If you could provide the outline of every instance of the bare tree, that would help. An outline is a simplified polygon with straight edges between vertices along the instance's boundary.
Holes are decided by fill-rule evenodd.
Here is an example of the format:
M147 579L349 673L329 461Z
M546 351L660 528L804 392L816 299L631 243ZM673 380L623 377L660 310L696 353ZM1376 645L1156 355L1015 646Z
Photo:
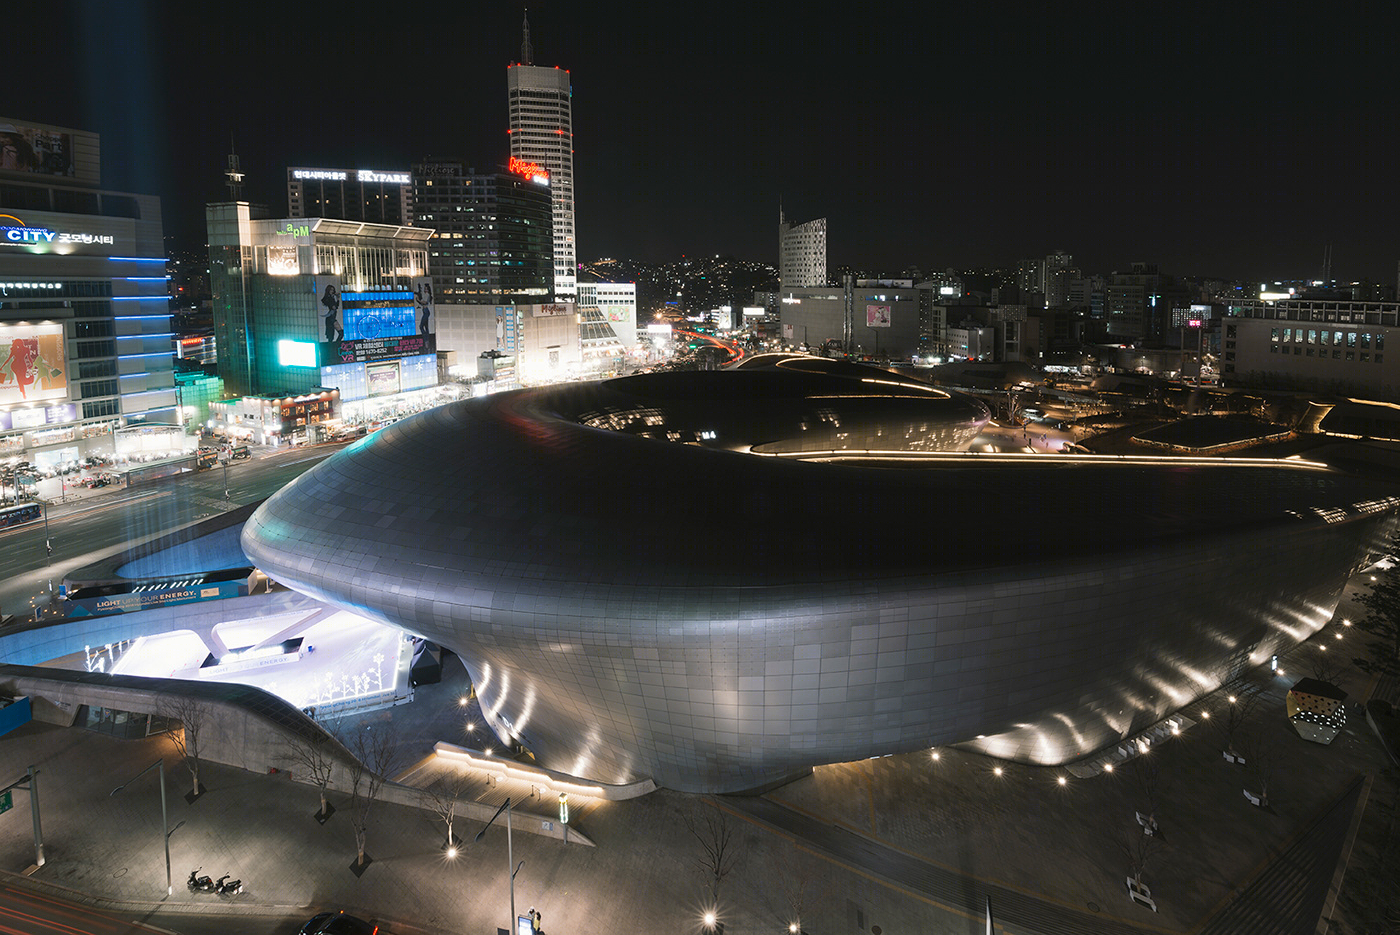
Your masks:
M192 788L186 799L192 803L203 791L199 781L200 755L200 736L210 719L213 712L209 705L201 699L187 695L168 694L162 696L158 706L158 715L180 723L180 729L170 728L169 734L191 775Z
M1105 834L1120 854L1127 868L1127 879L1131 881L1134 888L1145 894L1147 891L1142 882L1143 875L1155 857L1162 843L1160 836L1144 833L1144 829L1135 822L1112 816L1105 812Z
M460 842L454 837L453 826L459 801L467 795L475 784L467 775L453 773L441 780L420 791L425 805L445 823L446 836L444 848L449 849L456 847Z
M1278 758L1275 741L1265 737L1260 730L1250 730L1242 736L1241 746L1247 758L1246 764L1250 778L1255 788L1259 807L1269 807L1269 789L1271 780L1278 763Z
M1245 734L1250 731L1265 697L1266 686L1250 676L1249 672L1241 672L1226 682L1216 694L1216 703L1209 713L1209 723L1217 735L1225 745L1225 752L1233 757L1244 757L1239 748Z
M1145 820L1138 819L1145 834L1152 835L1161 835L1158 824L1160 803L1166 787L1170 772L1164 774L1162 751L1148 747L1130 760L1130 769L1142 801L1146 804Z
M1347 661L1339 652L1329 651L1327 644L1319 639L1307 648L1304 660L1312 677L1320 681L1335 685L1346 670Z
M695 859L704 876L713 902L717 904L721 885L724 879L731 871L737 858L737 847L726 813L716 808L708 808L698 817L687 811L682 811L681 815L687 829L700 845L702 851Z
M783 842L775 856L775 860L780 889L788 916L788 926L795 925L800 933L803 914L812 914L820 901L822 893L815 880L803 864L801 852L796 844Z
M1369 655L1353 659L1357 667L1369 674L1396 677L1400 677L1400 563L1382 563L1390 566L1377 571L1377 580L1369 585L1366 592L1357 596L1356 602L1367 609L1366 616L1356 621L1355 628L1366 636L1365 647ZM1400 532L1391 537L1390 547L1400 555Z
M292 771L301 770L317 786L320 797L320 807L315 816L323 825L335 811L328 799L327 792L337 760L338 741L318 725L312 732L287 734L282 749L282 758Z
M352 755L352 761L348 768L351 797L351 821L357 848L356 870L361 869L367 864L366 841L369 817L395 762L397 750L392 730L387 721L374 725L365 725L350 729L339 739Z

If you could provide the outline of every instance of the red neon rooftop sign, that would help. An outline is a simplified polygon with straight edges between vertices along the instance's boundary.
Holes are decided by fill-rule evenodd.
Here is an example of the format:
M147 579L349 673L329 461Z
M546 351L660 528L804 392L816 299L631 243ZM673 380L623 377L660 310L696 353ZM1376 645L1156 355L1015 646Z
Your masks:
M522 176L532 181L548 184L549 175L547 170L543 168L537 163L527 162L511 155L508 165L509 171Z

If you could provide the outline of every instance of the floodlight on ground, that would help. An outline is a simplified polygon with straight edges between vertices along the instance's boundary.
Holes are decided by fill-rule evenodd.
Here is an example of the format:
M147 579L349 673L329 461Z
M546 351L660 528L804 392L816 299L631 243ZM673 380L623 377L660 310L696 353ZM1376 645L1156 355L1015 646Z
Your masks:
M713 911L706 911L702 917L702 921L707 929L712 930L715 928L717 921L717 914Z
M1207 720L1211 717L1210 711L1206 710L1202 712L1202 720Z
M469 703L468 699L465 695L459 699L459 707L466 707Z
M1343 619L1343 625L1348 627L1352 626L1352 621L1349 619Z
M1343 639L1343 634L1339 632L1335 634L1335 639L1339 640Z
M458 852L456 846L449 846L446 851L446 857L449 859L455 859Z
M1057 783L1061 786L1067 786L1067 778L1063 775L1057 776Z
M1111 774L1114 770L1114 766L1111 762L1104 765L1104 771Z
M993 771L995 775L999 777L1003 775L1004 769L1000 766L996 766Z
M789 923L788 930L791 935L797 935L800 931L800 925L796 921Z
M1233 704L1236 703L1237 699L1235 695L1229 695L1228 698L1229 703Z
M939 750L935 749L931 751L931 757L933 761L939 761L941 755Z

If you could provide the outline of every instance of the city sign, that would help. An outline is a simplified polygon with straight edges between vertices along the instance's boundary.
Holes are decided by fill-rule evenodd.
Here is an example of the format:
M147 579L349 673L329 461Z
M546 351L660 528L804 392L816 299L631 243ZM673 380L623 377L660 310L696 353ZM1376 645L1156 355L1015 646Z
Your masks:
M8 811L13 807L12 794L12 790L7 790L0 794L0 815Z
M360 169L353 172L355 179L362 183L377 183L411 185L411 174L404 172L382 172L375 170ZM292 169L292 179L310 181L348 181L352 174L352 170L298 169Z
M530 162L511 156L508 163L509 171L537 183L547 185L549 184L549 172L537 163Z
M374 182L392 184L411 184L411 176L407 173L384 173L363 169L358 171L358 179L362 182Z
M114 237L110 235L93 234L86 232L54 231L46 228L30 227L18 217L6 214L0 214L0 220L7 219L17 221L19 226L0 226L0 242L12 244L50 244L54 243L67 244L114 244Z

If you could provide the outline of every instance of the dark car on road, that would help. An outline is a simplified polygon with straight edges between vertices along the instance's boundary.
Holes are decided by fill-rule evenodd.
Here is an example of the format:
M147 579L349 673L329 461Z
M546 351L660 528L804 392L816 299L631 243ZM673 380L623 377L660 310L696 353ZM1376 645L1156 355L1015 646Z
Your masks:
M316 915L300 929L299 935L376 935L380 931L378 926L340 911L335 913L327 912Z

